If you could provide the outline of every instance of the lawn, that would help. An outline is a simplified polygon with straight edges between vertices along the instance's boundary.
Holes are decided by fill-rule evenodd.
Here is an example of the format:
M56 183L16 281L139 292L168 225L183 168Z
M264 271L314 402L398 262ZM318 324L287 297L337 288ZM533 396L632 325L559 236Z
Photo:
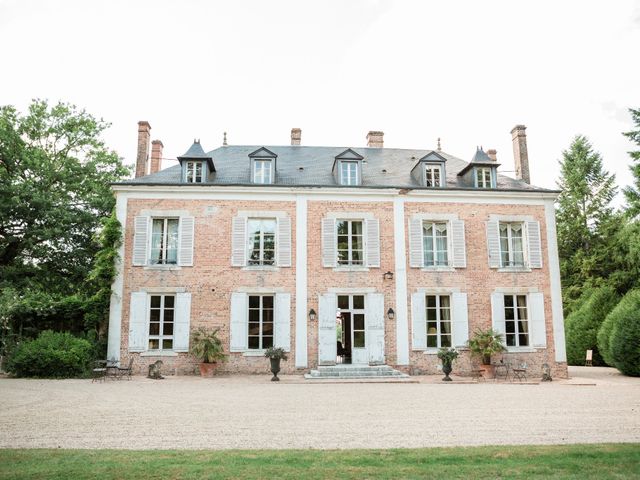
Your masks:
M203 478L232 479L272 478L283 479L379 479L446 478L475 479L549 478L576 479L640 478L640 444L601 444L597 445L536 446L503 446L460 448L320 451L316 450L208 451L178 450L167 451L85 450L50 450L38 449L0 450L0 479L127 479L199 479Z

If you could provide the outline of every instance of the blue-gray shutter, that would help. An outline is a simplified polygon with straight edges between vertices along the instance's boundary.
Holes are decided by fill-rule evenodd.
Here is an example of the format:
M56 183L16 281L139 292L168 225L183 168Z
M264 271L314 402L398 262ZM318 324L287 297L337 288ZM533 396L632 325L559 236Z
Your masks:
M244 293L235 292L231 294L230 319L230 352L241 352L247 350L248 346L248 295Z
M409 221L409 253L410 265L411 267L420 268L424 266L423 238L422 233L422 220L418 218L411 218Z
M456 268L466 268L466 253L465 238L464 221L460 220L453 220L450 222L452 239L451 245L453 250L452 255L452 266Z
M335 219L331 218L322 218L322 231L321 235L322 239L322 259L323 267L335 267L337 262L337 241Z
M148 327L147 314L147 302L148 296L146 292L132 292L130 296L129 334L129 352L141 352L147 350Z
M505 322L504 299L504 293L495 292L491 294L492 322L492 326L493 330L502 335L502 340L506 343L506 331Z
M381 365L385 363L384 352L385 328L384 295L380 293L367 293L365 306L366 322L366 342L369 358L368 360L370 365Z
M149 223L149 216L136 216L134 220L134 235L132 251L132 262L134 266L142 266L147 264L148 260L147 250L149 241L148 235Z
M180 292L176 294L175 306L174 329L173 350L177 352L188 352L189 348L190 322L191 300L191 293Z
M290 217L282 217L277 219L277 229L278 233L277 240L277 258L278 266L283 267L291 267L292 262L291 255L292 246L291 233L291 221Z
M499 268L501 264L500 255L499 228L499 222L495 220L489 220L486 224L486 228L488 251L488 256L489 264L490 268Z
M546 338L546 326L544 306L544 298L543 293L535 292L537 293L530 293L528 297L529 303L529 323L531 331L531 345L534 347L546 347L547 343Z
M536 221L526 221L528 240L529 266L532 268L542 268L542 252L541 247L540 224Z
M242 267L246 265L247 244L246 235L246 218L238 216L232 219L231 258L231 266Z
M369 267L380 267L380 234L379 219L366 219L365 223L366 227L366 265Z
M417 292L412 294L411 298L412 316L412 346L413 350L427 350L426 317L425 292Z
M462 347L466 346L469 336L468 315L467 294L465 293L454 292L451 296L452 298L452 319L453 347Z
M195 221L194 217L187 216L189 217L180 217L179 237L179 248L178 263L182 266L193 266L194 235L194 231Z
M275 347L283 348L286 351L290 351L291 345L290 331L291 329L291 295L288 293L277 293L275 297Z
M319 342L318 357L319 365L335 365L337 356L336 318L337 306L337 298L336 294L328 293L319 296L318 329L318 338Z

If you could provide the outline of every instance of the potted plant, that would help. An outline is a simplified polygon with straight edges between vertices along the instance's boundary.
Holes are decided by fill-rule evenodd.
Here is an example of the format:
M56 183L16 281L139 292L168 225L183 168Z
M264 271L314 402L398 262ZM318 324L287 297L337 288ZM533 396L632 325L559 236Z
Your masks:
M280 380L277 375L280 370L280 364L281 360L287 360L288 358L283 348L277 347L270 347L265 352L265 357L269 358L270 360L271 371L273 374L271 381L278 381Z
M472 338L468 341L468 344L471 354L480 358L484 366L490 366L491 364L491 355L505 351L507 350L503 342L503 338L502 334L490 328L486 330L477 330ZM491 370L487 367L486 370Z
M218 362L226 361L227 356L224 352L223 342L217 336L219 329L209 330L201 327L195 330L192 335L192 343L191 352L200 362L199 367L201 376L206 377L212 377Z
M444 347L439 350L437 354L438 358L442 361L442 370L445 376L441 381L453 381L449 376L452 370L452 362L458 357L459 353L455 348Z

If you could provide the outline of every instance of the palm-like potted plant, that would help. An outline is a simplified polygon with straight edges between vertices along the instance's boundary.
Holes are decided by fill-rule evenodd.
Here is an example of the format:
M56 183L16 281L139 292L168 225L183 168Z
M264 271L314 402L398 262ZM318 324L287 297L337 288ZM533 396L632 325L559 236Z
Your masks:
M500 333L490 328L486 330L477 330L472 338L468 341L468 344L471 354L480 358L484 366L491 366L491 355L505 351L507 351L503 341L503 335Z
M193 332L192 337L192 342L191 353L201 362L199 365L201 376L206 377L212 377L218 362L226 361L227 356L224 352L223 342L218 337L219 328L214 330L210 330L200 327Z
M444 347L439 350L437 354L438 358L442 361L442 370L445 375L442 381L453 381L449 376L452 370L452 364L454 360L458 357L459 353L455 348Z
M280 381L277 375L280 370L280 364L281 360L287 360L288 358L283 348L277 347L269 347L265 352L265 357L269 358L270 360L271 371L273 374L271 381Z

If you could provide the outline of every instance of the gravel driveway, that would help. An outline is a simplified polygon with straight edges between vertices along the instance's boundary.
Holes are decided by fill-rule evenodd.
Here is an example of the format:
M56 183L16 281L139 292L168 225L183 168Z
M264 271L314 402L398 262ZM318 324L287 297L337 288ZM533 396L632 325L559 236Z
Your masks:
M537 385L487 384L322 384L296 383L297 379L272 384L267 376L215 378L175 377L156 382L140 377L130 381L111 381L95 384L87 380L69 380L57 381L0 379L0 448L36 447L146 449L315 448L326 449L452 446L457 445L589 443L594 442L640 442L640 379L632 379L615 374L613 369L574 369L572 381Z

